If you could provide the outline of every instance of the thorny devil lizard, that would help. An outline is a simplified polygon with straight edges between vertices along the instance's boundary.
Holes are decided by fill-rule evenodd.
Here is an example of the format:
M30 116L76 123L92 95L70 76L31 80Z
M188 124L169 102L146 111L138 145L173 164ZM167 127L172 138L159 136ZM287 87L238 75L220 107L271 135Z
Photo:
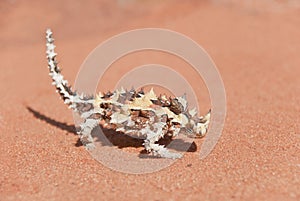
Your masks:
M79 94L72 90L68 83L64 78L57 64L54 41L51 30L47 28L46 35L46 41L48 66L53 83L64 102L70 108L79 114L85 120L81 123L77 132L83 145L88 149L92 149L95 147L91 133L94 128L100 124L104 127L109 127L129 135L133 134L145 137L143 144L147 152L154 156L166 158L180 158L182 154L170 152L164 145L157 144L157 141L167 135L175 138L180 132L191 137L203 137L207 131L210 119L210 111L204 116L198 117L196 109L189 110L187 101L185 97L168 98L164 95L156 96L153 89L146 93L142 90L138 91L132 90L128 91L123 89L94 96Z

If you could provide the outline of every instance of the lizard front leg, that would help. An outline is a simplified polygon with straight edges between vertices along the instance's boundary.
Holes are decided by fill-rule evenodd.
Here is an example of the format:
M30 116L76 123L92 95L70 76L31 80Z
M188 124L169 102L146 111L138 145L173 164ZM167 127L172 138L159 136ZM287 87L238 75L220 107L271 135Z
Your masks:
M182 154L170 152L167 148L163 145L156 144L156 142L164 136L166 131L165 130L166 123L164 122L153 123L153 129L150 129L150 126L148 126L141 131L141 132L146 134L147 137L146 138L144 141L144 146L146 150L154 156L165 158L169 158L174 159L183 157L182 156Z

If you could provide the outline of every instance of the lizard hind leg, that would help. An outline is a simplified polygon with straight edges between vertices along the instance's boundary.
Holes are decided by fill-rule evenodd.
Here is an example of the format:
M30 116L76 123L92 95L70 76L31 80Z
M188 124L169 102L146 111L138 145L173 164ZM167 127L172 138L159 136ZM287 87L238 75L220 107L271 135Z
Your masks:
M80 136L80 140L82 143L86 148L86 149L91 150L95 148L94 141L92 136L92 132L94 128L98 125L100 120L98 119L84 119L86 120L82 123L80 125L79 131L76 133Z

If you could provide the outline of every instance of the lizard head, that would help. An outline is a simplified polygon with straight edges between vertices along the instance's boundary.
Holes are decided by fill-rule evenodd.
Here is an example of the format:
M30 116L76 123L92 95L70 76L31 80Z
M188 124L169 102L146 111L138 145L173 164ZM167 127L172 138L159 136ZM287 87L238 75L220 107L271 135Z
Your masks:
M208 126L210 121L210 117L211 111L210 109L209 112L204 116L198 117L196 122L195 123L194 130L196 137L202 137L206 134L208 130Z
M210 121L210 116L211 112L209 109L209 112L204 116L202 116L198 117L194 111L189 111L190 115L189 121L188 122L185 126L185 130L188 137L195 138L199 138L204 137L204 136L207 132Z

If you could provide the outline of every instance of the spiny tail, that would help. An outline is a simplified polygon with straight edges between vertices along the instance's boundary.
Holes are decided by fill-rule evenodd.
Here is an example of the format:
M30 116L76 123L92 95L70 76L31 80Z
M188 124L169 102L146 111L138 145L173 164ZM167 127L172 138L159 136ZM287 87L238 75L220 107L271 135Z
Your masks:
M68 85L68 81L64 79L63 75L61 73L60 69L57 64L56 57L57 53L55 53L54 48L55 50L54 40L52 36L52 32L49 28L46 31L46 43L47 51L46 51L48 62L49 74L53 80L52 84L55 85L55 86L57 90L56 90L64 101L65 104L72 108L76 94L75 92L70 89L72 88Z

